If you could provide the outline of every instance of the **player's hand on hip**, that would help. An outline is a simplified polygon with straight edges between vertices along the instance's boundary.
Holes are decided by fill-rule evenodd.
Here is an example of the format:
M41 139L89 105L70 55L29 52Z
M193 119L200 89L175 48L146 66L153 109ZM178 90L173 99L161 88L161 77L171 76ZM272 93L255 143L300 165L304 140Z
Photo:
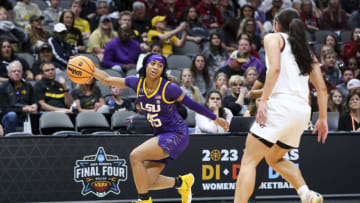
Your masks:
M320 142L320 141L324 144L327 138L328 134L328 128L327 119L323 119L319 118L316 123L314 127L314 129L312 133L315 134L317 130L318 132L318 142Z
M266 101L261 101L259 104L256 116L256 122L262 127L264 127L267 119L266 114Z
M217 117L215 121L215 123L223 128L225 132L229 131L229 123L223 118Z

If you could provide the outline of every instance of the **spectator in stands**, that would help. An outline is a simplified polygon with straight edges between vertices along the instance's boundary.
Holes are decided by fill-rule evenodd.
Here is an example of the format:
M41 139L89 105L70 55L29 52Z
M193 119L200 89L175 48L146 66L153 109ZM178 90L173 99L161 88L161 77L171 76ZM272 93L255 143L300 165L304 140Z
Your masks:
M343 55L343 59L346 60L347 58L354 57L358 60L360 59L360 48L359 50L360 44L360 27L357 27L353 29L352 34L352 40L350 41L346 41L344 46Z
M218 8L213 4L211 0L201 0L196 6L196 10L198 11L201 21L210 29L217 29L221 28L224 22L224 20Z
M251 89L258 77L258 73L255 67L251 67L247 68L244 74L245 84L248 90L250 91Z
M351 91L350 91L349 95L347 99L346 106L348 108L348 112L346 112L340 116L338 126L338 131L360 131L360 91L359 89L355 89Z
M349 68L345 68L342 72L342 83L341 83L336 86L337 90L341 92L342 96L345 98L347 98L349 91L347 88L347 84L350 80L354 78L354 72L353 70Z
M209 31L207 27L201 22L198 14L195 8L196 7L191 6L186 9L184 15L184 20L188 23L189 27L187 38L185 39L193 41L200 44L201 40L206 39L209 37Z
M278 7L273 7L268 11L266 13L266 21L263 25L263 29L265 33L270 33L274 31L273 28L274 18L276 14L280 11L280 8Z
M314 10L313 7L311 0L302 0L301 5L300 19L301 19L306 27L307 31L312 32L319 30L320 25L319 23L319 19L316 15Z
M75 0L71 3L70 8L70 10L73 12L74 16L74 27L79 29L81 31L83 39L85 40L89 38L90 34L90 25L88 20L81 17L80 18L80 14L82 11L82 5L81 1L85 1L87 2L89 0ZM92 14L94 14L93 13L89 13L89 15ZM96 10L96 6L94 10L94 11ZM91 4L93 4L92 2ZM95 14L95 11L94 13Z
M133 29L138 31L140 36L144 39L147 39L147 34L150 29L151 29L151 25L150 18L146 18L145 15L146 10L145 5L143 2L139 1L135 1L133 4L133 8L132 25ZM148 40L142 40L145 42Z
M14 19L13 16L14 18L13 9L13 5L11 1L7 0L3 0L1 1L0 2L0 7L5 9L9 18L10 19Z
M118 37L115 38L107 43L105 47L104 54L103 63L106 68L114 69L122 74L126 74L127 71L135 68L139 56L141 52L140 43L135 40L130 38L131 33L131 29L124 23L118 30Z
M221 14L225 22L228 18L239 18L240 14L239 8L238 5L234 5L232 1L230 0L218 0L216 6Z
M100 19L102 16L109 15L110 9L110 8L109 4L107 0L97 0L96 3L96 15L92 18L91 18L89 22L90 24L90 29L92 33L95 29L97 29L99 25ZM113 26L115 24L114 22ZM111 22L113 23L112 20Z
M1 51L0 52L0 82L4 82L8 81L7 67L12 61L19 60L22 65L23 71L23 77L27 80L33 80L34 76L30 69L29 65L24 59L19 57L15 54L11 44L9 40L5 40L0 42Z
M259 36L262 31L263 33L263 24L259 21L255 19L255 12L254 8L250 5L244 5L242 8L241 6L240 19L249 18L251 18L255 20L256 24L255 23L256 29L257 36L258 34ZM241 32L240 29L239 31Z
M20 61L15 60L8 65L8 74L9 80L2 85L0 90L2 111L4 115L1 122L4 127L4 134L15 132L17 126L22 124L27 113L37 113L38 109L37 101L31 84L26 82L22 78L23 73L22 70L22 66Z
M200 91L198 87L193 85L193 76L191 70L188 68L186 68L182 70L180 75L181 83L181 88L185 94L197 102L201 104L203 104L205 100Z
M227 108L223 106L222 100L222 96L220 92L216 90L213 90L208 93L205 104L204 105L212 112L218 116L218 117L223 118L229 123L230 123L233 116L232 112ZM195 120L196 124L195 129L195 133L221 133L226 132L222 127L218 126L215 122L204 116L200 114L196 113L195 116Z
M15 22L16 24L21 26L24 27L29 23L30 16L35 15L41 16L42 14L42 13L37 4L31 2L31 0L21 0L17 2L14 8L15 18Z
M74 0L80 2L81 8L80 17L84 19L89 20L93 18L96 14L96 5L93 1L89 0Z
M173 52L173 46L179 47L183 47L185 43L188 29L188 24L185 22L181 23L176 29L169 31L165 31L166 27L166 16L157 16L152 19L152 26L156 29L148 31L148 43L151 43L153 40L153 38L159 38L163 45L163 49L162 51L165 56L171 55ZM181 38L182 39L177 38L175 35L183 30L183 32Z
M249 35L250 37L250 41L256 45L256 51L260 49L261 45L260 35L261 34L257 35L256 26L256 22L254 18L248 18L246 17L241 21L239 30L241 30L240 34L241 33L245 33Z
M255 56L253 57L259 58L259 53L257 52L257 48L256 44L251 41L251 37L250 35L246 33L241 33L241 31L238 35L238 44L240 39L244 39L249 41L251 46L250 53L250 55ZM263 48L263 42L261 42L262 45L260 49L259 50L262 48ZM237 49L239 48L237 43ZM261 33L264 34L265 36L265 33Z
M66 30L65 41L72 47L73 53L73 54L77 54L79 52L84 52L86 48L83 41L83 36L80 30L74 26L74 20L75 16L73 12L70 10L64 10L66 11L62 12L59 18L59 22L64 24L66 26L67 32Z
M73 103L73 99L67 87L66 82L64 78L60 79L59 82L55 80L56 78L56 70L54 64L50 62L44 62L41 66L42 75L42 79L36 82L35 85L34 90L42 111L54 111L68 113L73 113L70 109L71 104Z
M224 73L220 73L216 75L213 84L213 88L208 91L216 90L219 91L222 95L224 97L231 94L231 92L229 88L228 87L228 79L226 74Z
M337 38L335 34L327 34L325 38L324 37L324 41L323 44L326 45L330 46L336 53L338 57L341 57L341 53L342 54L340 49L339 46Z
M246 105L250 102L245 97L247 96L248 92L247 87L246 89L245 82L243 76L238 75L234 75L230 77L229 84L232 94L224 97L223 102L224 106L230 109L234 116L238 116L243 114L243 111L244 113L246 109Z
M161 0L141 0L145 5L146 10L145 11L145 16L147 19L151 19L155 17L155 16L159 16L164 15L166 14L166 10L164 8L164 2Z
M91 34L89 39L88 44L87 52L96 54L98 58L99 58L102 63L104 55L104 50L107 43L112 40L119 35L113 30L113 26L109 17L105 15L102 15L100 19L100 23L98 28L93 32Z
M58 23L58 19L60 14L63 12L64 8L59 7L60 0L50 0L50 7L45 10L44 13L44 19L43 24L47 26L52 27L56 24ZM62 0L64 1L66 0Z
M354 74L354 78L358 78L359 80L360 70L359 61L355 58L357 57L352 57L348 58L345 62L345 66L348 67L348 68L353 70Z
M322 29L334 31L340 31L346 29L347 25L347 20L348 18L346 13L341 7L339 0L329 0L329 2L328 6L323 12L320 18L320 28Z
M139 72L143 65L143 59L150 53L157 54L161 54L162 56L162 45L160 41L153 41L150 45L150 52L148 52L140 54L136 65L136 71ZM178 79L176 78L169 78L170 81L172 79L176 80L176 82L175 81L171 81L176 83L178 82ZM167 76L169 77L169 75Z
M40 67L42 63L47 62L54 62L52 50L51 46L47 43L45 43L39 47L39 58L38 60L34 62L31 69L34 75L34 78L36 81L41 80L42 76Z
M328 102L328 112L339 112L340 114L341 115L344 111L343 99L344 97L341 92L337 89L332 89L334 90L331 90L329 95Z
M223 44L222 44L226 49L228 53L230 53L236 50L238 45L238 40L237 40L240 26L239 25L239 20L235 18L230 18L232 19L227 19L224 24L220 31L221 37Z
M167 25L169 29L175 29L178 25L179 24L184 11L179 7L176 7L176 2L179 0L167 0L164 4L163 8L164 8L165 13L161 15L167 16L166 21L167 21Z
M30 24L26 26L25 25L25 30L27 33L29 37L30 41L30 45L32 49L35 53L37 53L39 48L43 43L47 42L48 38L50 37L50 33L43 27L42 22L42 21L44 18L45 17L41 16L32 15L30 18Z
M255 19L259 21L260 21L263 25L266 20L265 13L265 12L259 8L261 4L261 0L250 0L250 3L254 10L254 15Z
M245 117L249 117L253 116L255 117L257 113L258 106L260 102L261 98L259 96L258 98L252 99L250 99L250 101L248 109L245 111L243 116Z
M234 50L230 56L230 59L229 64L221 68L217 71L215 75L220 74L218 73L224 72L227 76L229 78L234 75L243 75L245 71L242 67L243 64L249 61L249 57L246 57L245 54L238 50L235 51Z
M71 93L72 96L74 100L76 107L72 106L79 112L90 111L98 111L105 103L104 99L98 86L96 86L95 79L91 79L88 83L79 85L78 88L74 89Z
M325 70L325 81L326 81L335 85L339 84L340 80L341 72L339 68L336 63L336 52L333 50L327 50L329 51L325 51L322 56L324 60L324 63L321 68Z
M67 30L66 26L62 23L58 23L54 26L53 35L48 40L49 45L52 47L54 58L55 56L55 62L57 62L60 66L61 64L61 69L64 70L66 68L68 61L70 58L75 52L73 52L71 45L66 42L65 43L65 38Z
M226 48L222 45L221 34L217 32L213 32L210 36L210 46L205 48L202 52L202 56L203 54L206 58L206 62L208 63L209 70L213 72L217 72L220 67L224 66L228 58L228 54Z
M268 11L273 7L278 7L282 9L285 8L290 8L292 5L292 1L290 0L264 0L261 5L260 8L262 10L266 13Z
M353 29L357 27L359 28L360 26L360 5L359 3L358 9L353 11L349 19L348 20L348 28L352 30Z
M109 95L104 96L105 105L99 108L98 112L105 113L109 113L111 114L117 111L134 111L135 109L133 104L131 100L123 97L122 94L122 93L124 89L122 88L117 87L113 86L110 86L110 90L111 94Z
M3 127L0 123L0 136L4 136L4 132Z
M245 71L250 67L255 67L258 73L262 71L263 69L263 65L261 61L257 58L251 55L251 41L248 39L243 38L239 40L238 50L243 53L244 56L249 59L248 61L242 64L241 68Z
M211 78L213 78L209 72L209 70L206 61L205 56L199 54L195 56L192 62L190 69L192 73L193 79L193 85L197 86L199 89L201 93L201 94L205 96L208 90L210 89L212 82Z
M0 7L0 41L7 39L14 43L24 44L28 42L28 36L23 27L21 27L15 24L14 23L11 19L7 10L3 8ZM0 3L1 4L3 1L0 2Z

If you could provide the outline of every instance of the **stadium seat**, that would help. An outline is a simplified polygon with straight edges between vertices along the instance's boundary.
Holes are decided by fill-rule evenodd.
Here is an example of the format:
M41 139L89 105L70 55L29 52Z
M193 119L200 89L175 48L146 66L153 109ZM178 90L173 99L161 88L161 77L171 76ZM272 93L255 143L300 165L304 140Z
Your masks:
M339 117L339 112L327 112L328 118L327 117L328 126L328 130L331 131L337 131L338 127ZM316 121L317 121L319 116L319 112L313 112L312 117L312 124L315 125Z
M320 30L316 31L314 35L315 35L315 39L316 43L320 44L324 44L323 43L325 39L326 35L331 34L335 35L336 37L335 33L329 30Z
M34 56L29 53L25 52L19 52L14 54L20 58L24 59L28 64L30 68L31 68L35 61L35 60Z
M134 111L116 111L118 112L114 112L111 118L111 129L115 131L117 131L121 133L127 133L127 121L126 123L127 118L137 113L133 112Z
M136 76L137 72L136 69L131 69L126 72L126 77L129 76Z
M56 136L68 136L79 135L83 135L79 132L75 131L58 131L56 132L55 132L51 135Z
M76 123L76 131L80 132L83 134L90 134L97 131L110 131L110 127L106 118L104 115L98 112L81 112L75 117Z
M250 129L252 125L255 121L255 117L248 117L238 116L234 116L231 121L230 124L229 131L232 132L249 132Z
M40 134L45 135L50 135L58 131L68 130L70 131L74 130L74 126L70 118L67 114L59 112L46 112L42 114L41 115L39 121L39 128Z
M184 55L192 57L200 53L200 48L198 44L192 41L186 41L184 47L180 48L176 47L174 47L173 52L173 54L178 55Z
M190 68L192 63L192 61L190 57L183 55L171 55L167 57L168 68L171 69L176 69L181 71L182 70L185 68Z
M180 79L181 71L180 70L174 69L170 69L168 70L167 71L167 75L171 75L177 78L178 82L180 82L181 77Z
M138 115L133 118L128 127L128 129L129 133L134 134L152 134L153 132L153 130L150 124L144 115Z
M189 111L185 120L186 124L187 122L188 127L192 128L195 127L196 123L195 118L195 114L194 112L190 112L189 114Z
M21 137L28 136L32 136L32 134L31 133L17 132L11 132L13 133L8 133L4 136L7 137Z
M352 31L350 30L343 30L342 32L341 30L340 36L341 42L344 43L347 41L351 41L352 39Z

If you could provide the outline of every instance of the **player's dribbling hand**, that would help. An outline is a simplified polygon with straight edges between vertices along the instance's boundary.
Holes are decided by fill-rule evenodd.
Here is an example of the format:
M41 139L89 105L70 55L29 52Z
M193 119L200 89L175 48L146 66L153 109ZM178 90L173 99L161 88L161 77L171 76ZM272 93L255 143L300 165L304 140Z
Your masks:
M318 142L320 142L320 141L324 144L327 138L328 134L328 128L327 119L323 119L319 118L316 123L315 125L312 133L315 134L317 130L318 132Z
M229 123L223 118L217 117L215 121L215 123L223 128L225 132L229 131Z

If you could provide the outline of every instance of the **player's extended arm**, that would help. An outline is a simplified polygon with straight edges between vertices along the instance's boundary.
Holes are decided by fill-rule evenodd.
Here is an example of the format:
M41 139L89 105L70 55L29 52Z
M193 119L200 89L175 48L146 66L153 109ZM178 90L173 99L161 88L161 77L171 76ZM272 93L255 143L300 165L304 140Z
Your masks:
M103 71L97 68L95 68L94 75L94 77L102 83L106 85L119 87L120 88L127 88L127 85L125 83L125 78L115 77L110 76L110 75Z
M328 131L327 118L327 104L328 98L327 89L321 73L320 65L317 60L316 57L313 57L315 62L312 66L313 68L312 72L310 74L310 79L311 83L315 86L317 93L317 99L319 107L319 118L314 127L314 129L313 133L315 133L317 129L318 131L318 142L322 141L323 144L327 138Z
M193 100L189 97L183 93L175 100L179 102L180 102L196 112L205 116L215 121L216 124L220 126L227 131L229 130L229 124L225 119L221 118L218 117L203 105L200 104Z

